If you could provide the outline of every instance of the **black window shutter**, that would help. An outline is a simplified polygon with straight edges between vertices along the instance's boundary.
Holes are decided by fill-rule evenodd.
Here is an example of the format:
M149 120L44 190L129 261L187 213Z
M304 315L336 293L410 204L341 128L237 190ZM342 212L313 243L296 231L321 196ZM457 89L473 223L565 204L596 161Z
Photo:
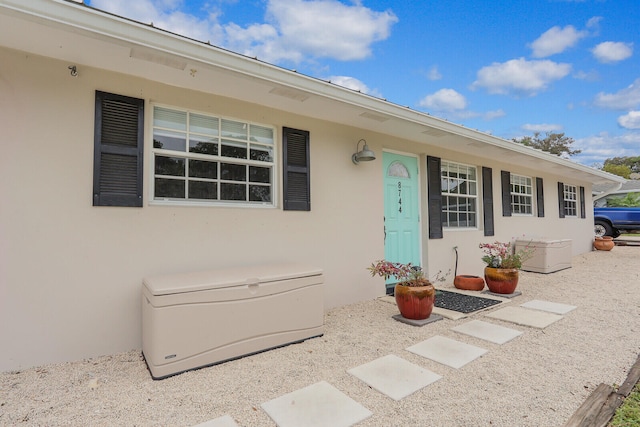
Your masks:
M494 236L494 211L493 196L492 173L492 168L482 167L482 189L483 205L484 227L484 236Z
M511 192L510 175L511 175L509 171L501 171L501 181L502 203L502 215L506 217L512 216L511 203Z
M564 185L562 182L558 182L558 194L559 214L559 218L565 218L564 201Z
M309 132L283 127L283 172L284 198L283 209L287 210L310 211L310 177Z
M537 177L536 180L536 187L537 209L537 216L540 217L544 217L544 197L543 178Z
M581 214L581 218L586 218L586 214L585 197L585 188L582 186L580 186L580 204Z
M436 239L443 238L442 211L441 178L441 159L437 157L427 156L428 190L428 202L429 224L429 239Z
M96 91L94 134L94 169L93 206L113 206L142 207L142 189L144 124L144 100L119 95Z

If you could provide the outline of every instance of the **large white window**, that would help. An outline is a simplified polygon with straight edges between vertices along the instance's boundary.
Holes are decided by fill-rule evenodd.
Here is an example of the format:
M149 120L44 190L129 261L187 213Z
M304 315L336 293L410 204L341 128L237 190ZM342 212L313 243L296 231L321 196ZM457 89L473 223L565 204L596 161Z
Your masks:
M511 199L511 210L513 214L517 214L532 215L533 211L533 193L532 178L529 177L511 174L510 177Z
M155 106L153 112L153 160L154 175L153 200L205 202L216 204L230 203L243 204L273 205L275 159L274 128L262 125L159 106Z
M564 184L563 198L564 200L564 212L565 216L577 216L577 188L576 186Z
M444 227L461 228L472 228L477 227L477 200L478 196L477 183L477 172L476 167L447 161L441 161L442 222Z

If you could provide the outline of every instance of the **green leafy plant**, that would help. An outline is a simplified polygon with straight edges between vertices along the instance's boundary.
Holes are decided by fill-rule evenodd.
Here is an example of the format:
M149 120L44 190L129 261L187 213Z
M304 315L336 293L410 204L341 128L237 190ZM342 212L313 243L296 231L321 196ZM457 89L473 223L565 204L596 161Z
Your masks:
M633 390L618 409L609 425L611 427L640 427L640 385L636 384Z
M392 277L395 277L401 285L413 287L430 285L431 281L425 276L421 266L416 266L411 263L405 263L392 262L384 260L375 261L370 267L366 268L371 272L371 276L379 276L387 280ZM444 274L440 271L434 276L434 281L445 281L448 273Z
M482 259L489 267L498 268L512 268L519 269L522 267L522 263L531 258L535 250L536 249L528 246L516 252L511 243L506 243L497 241L493 243L483 243L479 244L479 248L482 249L485 254Z
M632 193L628 193L623 197L612 197L608 198L607 203L607 207L640 207L640 192L634 192Z

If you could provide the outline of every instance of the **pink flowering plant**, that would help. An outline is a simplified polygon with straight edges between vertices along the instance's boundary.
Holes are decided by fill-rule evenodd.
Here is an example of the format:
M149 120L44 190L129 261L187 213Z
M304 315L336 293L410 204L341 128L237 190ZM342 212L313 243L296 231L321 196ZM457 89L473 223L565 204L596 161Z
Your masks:
M384 260L380 260L373 263L371 266L367 268L371 273L372 276L378 276L382 277L386 280L392 277L395 277L401 285L413 287L424 286L431 284L430 280L424 276L424 272L420 266L416 266L410 263L405 264L396 262L392 262ZM439 281L445 280L446 275L442 275L439 271L434 280Z
M512 268L519 269L523 266L521 264L533 256L534 249L527 247L518 251L513 248L511 242L507 243L497 241L493 243L483 243L479 244L479 248L482 249L485 254L482 259L487 265L488 267L499 268Z

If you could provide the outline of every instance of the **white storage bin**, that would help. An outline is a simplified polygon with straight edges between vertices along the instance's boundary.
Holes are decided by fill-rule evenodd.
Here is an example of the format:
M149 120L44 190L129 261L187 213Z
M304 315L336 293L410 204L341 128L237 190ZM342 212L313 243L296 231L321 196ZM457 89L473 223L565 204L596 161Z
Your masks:
M143 280L142 294L142 344L144 356L153 378L159 379L188 370L206 366L322 335L324 330L324 291L322 270L296 264L281 264L148 277Z
M554 272L571 267L572 249L572 239L566 239L557 240L537 239L529 240L525 239L518 239L515 244L515 250L518 251L527 247L535 249L532 257L524 262L521 269L525 271L544 273L549 273Z

